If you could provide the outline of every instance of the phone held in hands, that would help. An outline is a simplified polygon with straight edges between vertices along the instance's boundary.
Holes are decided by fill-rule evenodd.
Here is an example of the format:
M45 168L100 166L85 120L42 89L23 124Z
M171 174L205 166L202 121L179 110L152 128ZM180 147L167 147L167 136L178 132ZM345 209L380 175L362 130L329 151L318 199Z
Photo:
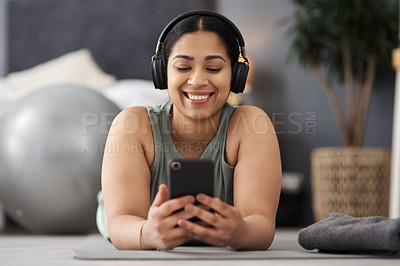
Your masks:
M201 159L175 159L170 162L169 167L169 181L170 199L187 195L191 195L195 196L200 193L206 194L213 197L214 191L214 165L211 160Z

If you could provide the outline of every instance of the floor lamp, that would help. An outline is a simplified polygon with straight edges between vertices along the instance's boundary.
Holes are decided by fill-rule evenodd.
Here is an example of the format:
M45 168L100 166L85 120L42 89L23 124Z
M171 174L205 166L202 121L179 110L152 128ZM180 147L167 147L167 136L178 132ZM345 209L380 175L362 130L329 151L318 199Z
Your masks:
M389 214L390 218L400 218L400 48L398 48L393 51L392 58L393 66L396 71L395 93L394 100L394 113L393 122L392 145L391 175ZM400 40L400 34L399 37Z

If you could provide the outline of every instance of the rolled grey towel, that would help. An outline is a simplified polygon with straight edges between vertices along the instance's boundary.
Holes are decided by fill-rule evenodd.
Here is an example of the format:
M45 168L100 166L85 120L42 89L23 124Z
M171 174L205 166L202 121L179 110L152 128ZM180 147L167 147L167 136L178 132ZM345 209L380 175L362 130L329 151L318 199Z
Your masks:
M299 231L298 240L299 244L304 248L309 250L316 249L322 252L355 253L369 253L373 252L386 254L387 253L391 254L400 252L400 219L392 219L376 216L358 218L334 212L329 214L321 221L313 224Z

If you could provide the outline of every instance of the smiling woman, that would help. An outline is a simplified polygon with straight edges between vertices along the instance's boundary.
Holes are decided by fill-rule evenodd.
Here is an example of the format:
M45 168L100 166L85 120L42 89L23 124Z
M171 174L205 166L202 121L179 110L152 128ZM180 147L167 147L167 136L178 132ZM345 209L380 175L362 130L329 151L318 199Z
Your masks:
M107 224L104 220L99 221L99 228L109 228L101 231L118 249L171 249L194 240L210 245L228 247L235 250L246 250L266 249L271 245L275 231L275 219L279 197L281 180L281 169L279 149L275 132L270 119L262 110L251 106L234 107L226 102L230 92L243 92L249 65L245 56L243 39L235 25L222 15L208 11L193 11L181 15L168 24L162 33L151 63L153 79L156 88L169 90L170 100L163 105L129 108L121 112L114 121L107 140L108 146L122 146L133 143L137 149L126 151L106 150L103 161L102 186ZM167 175L170 160L184 158L213 160L214 165L214 197L203 194L168 199ZM138 118L134 124L130 123L132 117ZM238 62L239 56L245 58L244 62ZM194 204L196 200L200 205Z
M230 92L230 85L231 75L231 65L225 48L219 37L215 33L207 32L198 32L194 33L186 34L176 42L172 50L169 58L167 71L169 92L171 99L174 103L173 110L173 115L181 115L198 119L207 118L213 119L214 124L218 124L220 112L221 108L227 100ZM178 125L171 125L173 127Z

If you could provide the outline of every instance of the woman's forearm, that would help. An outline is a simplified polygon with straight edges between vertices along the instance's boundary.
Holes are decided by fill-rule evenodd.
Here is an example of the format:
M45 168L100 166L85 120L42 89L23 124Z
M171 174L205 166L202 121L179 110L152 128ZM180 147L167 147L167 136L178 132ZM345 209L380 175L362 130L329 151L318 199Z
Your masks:
M244 218L247 228L247 234L243 236L243 240L242 244L238 247L230 247L236 250L265 250L269 248L274 238L275 232L275 223L266 217L262 215L251 215Z
M117 249L124 250L138 250L142 248L140 245L140 227L145 221L143 218L135 216L129 215L125 215L116 217L109 221L108 225L110 237L113 244Z
M264 216L260 215L252 215L244 218L247 229L247 233L241 237L242 240L238 246L230 246L231 249L236 250L265 250L269 248L274 238L275 232L275 224L271 220ZM109 232L112 243L117 249L124 250L138 250L142 249L140 241L140 232L141 226L146 220L140 217L129 215L125 215L114 218L108 222ZM142 244L145 244L145 240L142 233Z

